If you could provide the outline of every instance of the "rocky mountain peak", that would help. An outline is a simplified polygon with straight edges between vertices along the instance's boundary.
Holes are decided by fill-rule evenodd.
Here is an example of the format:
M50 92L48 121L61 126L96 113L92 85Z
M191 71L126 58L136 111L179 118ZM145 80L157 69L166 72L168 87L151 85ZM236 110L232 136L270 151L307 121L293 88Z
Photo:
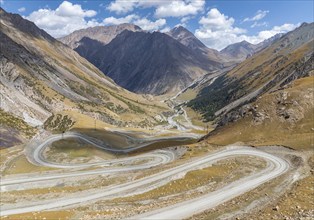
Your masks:
M183 44L189 47L196 46L204 48L206 48L206 46L198 39L188 30L182 26L177 26L165 34L167 34L173 38L179 41Z
M69 35L66 36L58 39L69 46L73 49L77 48L80 44L78 43L85 37L87 37L91 39L96 40L100 42L105 45L107 44L119 34L125 30L134 31L132 32L144 31L138 26L133 24L127 23L123 23L123 24L107 26L102 26L90 27L88 28L75 31Z
M182 26L178 26L172 29L168 32L166 34L170 36L184 45L193 50L199 53L201 53L206 54L209 49L197 38L188 30L184 27Z
M174 33L178 33L177 34L184 32L183 33L189 34L193 34L191 32L184 27L182 26L177 26L175 27L168 32L170 32L174 34Z
M242 41L238 44L244 45L248 45L248 46L252 45L252 44L245 40Z

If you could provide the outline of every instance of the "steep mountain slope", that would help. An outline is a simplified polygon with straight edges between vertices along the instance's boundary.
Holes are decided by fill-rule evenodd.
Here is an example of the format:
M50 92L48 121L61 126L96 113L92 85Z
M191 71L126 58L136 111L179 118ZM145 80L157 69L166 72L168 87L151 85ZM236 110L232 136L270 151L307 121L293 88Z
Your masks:
M181 26L179 26L172 29L168 32L166 34L177 40L181 43L197 53L203 54L205 55L211 60L227 65L229 61L232 61L218 51L214 49L211 49L207 47L187 29Z
M185 28L181 26L179 26L172 29L168 32L166 34L177 40L184 45L193 50L202 53L207 53L208 48L198 39L189 31Z
M203 54L197 53L166 34L158 32L149 33L141 32L124 31L108 44L101 47L96 51L91 51L86 49L92 44L97 44L96 42L92 43L93 40L85 38L80 41L80 46L75 50L96 66L119 85L131 91L140 93L163 94L169 92L175 92L180 90L187 86L194 80L204 74L220 67L220 63L210 60Z
M92 27L75 31L72 33L64 37L57 39L60 41L74 49L80 46L80 42L84 37L92 39L97 41L103 44L107 44L114 38L119 34L125 30L134 31L132 32L139 31L143 31L141 28L135 25L126 23L124 24L108 26L102 26Z
M15 117L22 119L32 126L41 126L49 117L57 114L80 115L84 114L88 116L105 122L111 124L132 125L136 126L143 121L147 123L157 123L152 117L164 108L157 103L155 108L152 101L148 101L142 97L129 92L119 87L94 66L68 47L53 38L41 29L37 28L35 24L24 19L19 15L7 13L2 9L0 9L0 21L1 25L0 36L0 97L1 99L0 108L6 112L10 112ZM149 112L141 117L135 116L140 113L144 113L149 110ZM61 117L60 120L71 121L66 117Z
M218 116L224 115L232 110L241 106L255 99L263 94L271 92L281 88L292 81L296 79L308 76L313 69L313 32L314 24L305 24L293 31L288 33L263 50L249 58L230 71L220 76L213 82L201 90L195 99L189 102L188 106L203 113L205 118L210 120Z
M9 147L23 143L25 140L31 137L36 133L37 129L34 128L27 124L26 122L19 118L15 117L10 113L4 111L0 109L0 149L3 148Z
M222 145L231 144L240 141L250 145L279 145L288 146L295 149L309 150L314 148L313 135L314 111L314 90L313 86L314 82L313 70L311 76L298 79L290 83L283 89L270 93L265 94L261 96L255 101L240 108L239 110L232 113L233 119L223 126L221 126L207 136L209 142ZM225 117L230 119L231 115Z
M204 138L203 144L218 146L239 143L256 147L265 146L260 148L267 151L282 154L288 147L290 152L298 152L298 155L304 155L301 157L294 157L292 165L293 167L303 166L289 179L293 181L295 176L301 176L301 179L291 182L292 186L274 202L261 208L256 211L244 216L238 216L242 219L267 219L274 214L274 207L280 207L280 218L293 219L297 219L300 215L312 217L312 204L313 190L312 188L313 184L314 154L313 150L314 146L314 133L313 129L314 119L314 70L309 72L310 76L297 79L288 84L279 90L264 94L251 103L245 105L225 117L228 123L218 127ZM269 146L281 146L277 149ZM269 192L267 188L267 196ZM227 120L232 118L232 121Z

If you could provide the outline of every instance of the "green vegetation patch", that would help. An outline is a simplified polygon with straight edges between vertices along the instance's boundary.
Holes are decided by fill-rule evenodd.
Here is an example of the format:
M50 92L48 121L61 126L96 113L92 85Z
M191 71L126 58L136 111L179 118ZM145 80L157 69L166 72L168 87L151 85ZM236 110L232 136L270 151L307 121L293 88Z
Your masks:
M52 143L49 152L47 152L47 159L55 162L56 160L61 158L70 160L81 157L89 159L91 159L95 156L102 157L100 158L107 159L111 159L115 156L105 151L98 148L93 145L86 142L80 139L74 138L67 138ZM63 155L58 155L61 154Z
M12 128L18 131L23 133L27 138L30 138L36 134L36 129L32 127L25 122L23 120L16 117L9 113L2 110L0 110L0 127L3 128Z
M189 107L196 111L201 113L206 121L210 121L214 119L214 113L226 105L231 102L235 95L233 91L241 90L238 83L234 82L229 84L224 76L217 78L211 86L206 87L200 91L197 97L189 102L188 101L187 107Z
M45 129L50 130L56 132L63 132L69 130L75 123L76 122L72 120L70 116L66 115L56 114L58 115L53 115L51 116L45 121L44 126Z

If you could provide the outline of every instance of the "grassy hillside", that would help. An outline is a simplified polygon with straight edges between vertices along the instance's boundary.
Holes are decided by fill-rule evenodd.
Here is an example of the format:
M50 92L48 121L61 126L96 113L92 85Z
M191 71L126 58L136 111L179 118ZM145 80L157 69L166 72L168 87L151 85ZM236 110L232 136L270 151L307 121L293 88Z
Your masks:
M314 145L314 87L314 76L310 76L295 81L285 89L264 95L247 107L248 110L244 117L225 126L218 128L207 136L207 141L213 144L224 145L239 142L256 146L261 145L281 145L290 147L296 149L313 149Z
M1 70L0 81L0 86L4 89L0 95L1 101L1 108L7 112L12 112L16 116L29 122L34 122L38 125L43 124L49 117L60 114L65 111L74 112L74 114L80 114L89 116L92 121L96 119L115 126L142 127L154 125L158 124L154 117L164 111L170 110L165 104L130 92L118 86L94 66L71 49L60 42L56 40L40 29L33 23L26 20L16 14L10 14L1 9L0 14L1 29L0 32L0 66Z
M225 74L216 79L212 84L200 90L197 96L187 104L188 106L202 113L206 120L213 120L214 118L242 105L252 101L261 95L275 90L296 79L307 76L313 68L313 42L314 35L313 33L314 23L309 24L305 24L293 31L288 33L260 52L249 58Z
M32 137L36 133L36 129L30 126L22 120L18 118L13 116L12 114L5 112L4 111L0 109L0 149L5 147L9 147L20 143L25 139L28 139Z

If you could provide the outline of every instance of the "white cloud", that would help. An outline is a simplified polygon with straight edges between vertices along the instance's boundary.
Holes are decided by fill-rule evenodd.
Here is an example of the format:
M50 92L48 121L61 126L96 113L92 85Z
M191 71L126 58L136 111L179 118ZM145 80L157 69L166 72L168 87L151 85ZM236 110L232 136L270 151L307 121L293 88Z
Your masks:
M134 23L135 24L139 26L143 29L149 31L153 31L158 30L167 24L165 19L159 19L155 21L151 21L146 18L140 18L142 19L135 20Z
M205 6L205 1L201 1L199 0L197 1L171 1L166 5L162 5L156 8L155 15L157 17L181 17L189 15L194 15L203 10L204 4Z
M22 7L17 10L20 12L25 12L26 8L24 7Z
M260 22L254 22L250 27L252 28L257 27L268 26L268 23L267 22L263 22L259 23Z
M279 33L285 33L290 31L298 27L301 24L289 24L287 23L280 26L274 26L272 29L268 30L260 31L257 36L250 37L250 41L253 43L258 43L275 35Z
M244 22L251 21L257 21L263 19L269 12L270 11L266 11L258 10L255 15L254 17L250 18L246 18L242 21Z
M197 28L195 32L196 37L200 38L208 47L217 49L221 49L228 45L233 43L237 41L237 36L246 32L246 30L239 28L233 26L235 20L231 17L229 17L221 13L218 9L214 8L208 12L206 17L202 16L199 22L201 26L198 30Z
M195 35L206 45L210 48L220 50L231 44L245 40L249 42L254 44L258 43L275 35L279 33L284 33L288 31L292 30L298 26L293 24L285 24L280 26L276 26L269 30L265 30L260 32L256 35L250 36L245 34L247 31L245 29L239 28L234 25L235 21L234 18L222 14L218 9L214 8L208 12L206 16L201 17L199 22L200 28L195 30Z
M128 1L124 0L117 0L110 3L107 9L118 14L121 14L133 11L136 8L151 8L151 7L155 8L155 15L157 18L172 17L181 17L189 15L195 15L203 10L205 4L205 0L157 0L153 1L141 0L132 0Z
M140 17L134 14L130 14L132 15L129 15L125 17L118 18L112 17L113 16L104 19L103 22L106 25L116 25L124 23L132 23L134 20L139 18Z
M103 22L106 25L112 25L110 24L116 25L124 23L132 23L139 26L144 30L151 31L159 30L160 29L166 25L166 20L164 19L160 19L153 21L150 20L146 18L142 18L137 15L133 14L123 17L120 18L110 17L104 19Z
M117 0L115 1L110 3L107 9L118 14L126 13L132 11L137 3L136 1L129 1L121 0Z
M98 13L93 10L88 10L82 9L82 6L78 4L73 4L67 1L64 1L59 5L57 9L53 10L48 8L40 9L31 13L30 15L25 17L27 19L32 21L39 27L43 29L53 36L58 38L69 34L76 30L77 30L89 27L104 25L117 25L123 23L132 23L139 26L143 29L148 31L152 31L159 30L166 25L166 19L158 19L154 21L150 20L146 18L142 18L135 14L131 14L124 17L117 18L112 16L104 19L102 22L99 22L95 19L91 19Z
M180 21L181 23L185 23L185 24L192 18L188 16L187 17L183 17Z
M96 15L97 13L96 11L92 10L83 10L81 7L81 5L75 4L70 3L72 2L64 1L59 6L55 11L56 15L64 17L78 17L76 16L85 17L92 17Z
M101 25L94 19L86 20L86 18L90 18L96 15L98 13L93 10L86 10L82 9L81 5L71 3L67 1L63 1L56 10L52 10L48 8L38 10L33 12L25 18L34 22L37 26L43 29L53 36L58 37L64 36L71 33L76 30L94 26Z
M199 22L203 27L204 28L209 29L213 31L216 31L223 30L229 33L241 33L245 32L245 30L238 28L234 28L233 25L235 20L231 16L230 18L227 16L221 13L220 12L218 9L214 8L208 12L206 17L202 16Z

